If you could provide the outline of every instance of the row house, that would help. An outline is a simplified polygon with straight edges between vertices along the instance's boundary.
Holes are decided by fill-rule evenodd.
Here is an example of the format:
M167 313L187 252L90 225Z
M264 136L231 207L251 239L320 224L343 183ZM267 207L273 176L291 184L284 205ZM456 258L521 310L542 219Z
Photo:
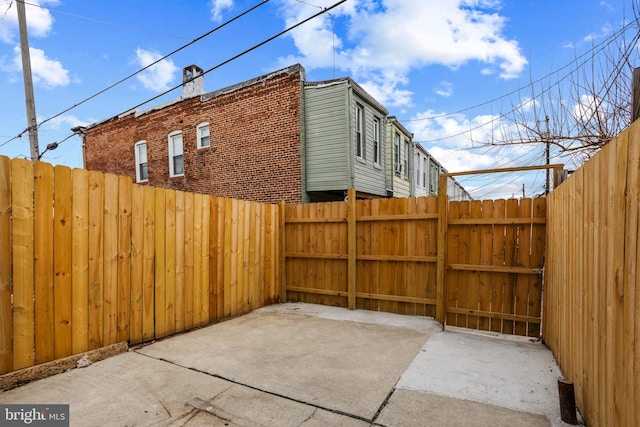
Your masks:
M438 192L440 174L448 173L447 171L421 144L415 143L413 147L413 170L415 175L411 181L411 196L436 196ZM453 177L447 177L447 190L450 200L460 201L465 200L472 200L471 196L465 188Z
M86 127L73 129L83 137L84 165L86 169L129 176L138 183L173 189L269 203L283 200L289 203L299 203L343 200L349 188L355 188L358 198L404 197L416 194L412 186L414 163L412 134L378 102L350 77L318 82L306 81L304 68L297 64L212 92L204 92L204 71L195 65L184 68L182 93L179 98L144 110L133 110Z

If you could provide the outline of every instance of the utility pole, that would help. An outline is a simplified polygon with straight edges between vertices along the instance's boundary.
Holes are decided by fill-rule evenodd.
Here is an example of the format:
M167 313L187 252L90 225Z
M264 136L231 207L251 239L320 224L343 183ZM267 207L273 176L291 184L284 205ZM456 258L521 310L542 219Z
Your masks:
M546 144L546 165L548 166L550 163L550 142L549 119L548 114L545 118L546 126L545 138ZM548 194L550 191L550 171L547 167L546 171L546 175L545 194Z
M632 117L631 119L632 123L640 117L640 68L634 68L632 76Z
M39 151L37 125L31 68L30 55L27 28L24 0L16 0L19 29L22 62L25 97L27 117L31 156L32 161L39 160Z

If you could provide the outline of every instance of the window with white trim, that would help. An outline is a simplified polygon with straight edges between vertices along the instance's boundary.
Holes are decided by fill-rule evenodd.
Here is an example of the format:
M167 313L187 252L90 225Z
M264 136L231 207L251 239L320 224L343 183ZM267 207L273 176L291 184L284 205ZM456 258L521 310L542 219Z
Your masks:
M181 131L175 131L168 134L169 154L169 169L170 177L180 176L184 176L184 165L183 142L183 137Z
M136 168L136 182L148 182L148 174L147 151L147 145L146 141L142 140L135 143L134 148L134 152Z
M381 161L381 155L380 132L380 121L378 117L374 117L373 122L373 137L374 159L374 164L379 165Z
M427 168L427 158L423 158L422 161L423 159L422 181L422 186L426 188L426 184Z
M410 156L409 149L409 141L405 139L404 142L404 175L407 180L409 177L409 154Z
M400 155L400 135L397 131L394 134L394 145L393 149L394 161L394 171L398 174L400 174L401 170Z
M356 154L358 158L364 158L363 129L363 122L364 110L361 105L357 104L356 107Z
M197 125L196 129L197 141L197 147L198 149L210 147L210 127L208 122L204 122Z

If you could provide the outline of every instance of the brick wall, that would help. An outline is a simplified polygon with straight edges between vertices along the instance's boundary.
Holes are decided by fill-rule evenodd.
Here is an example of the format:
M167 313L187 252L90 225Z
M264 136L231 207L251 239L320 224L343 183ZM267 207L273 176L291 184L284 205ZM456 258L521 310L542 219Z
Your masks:
M147 141L149 185L226 197L274 203L281 200L293 203L302 203L300 117L301 87L302 71L277 73L250 81L226 93L222 91L211 99L201 101L201 97L194 97L157 110L150 111L137 117L132 114L90 127L85 138L86 169L135 177L134 144L142 139ZM185 177L170 178L168 160L168 133L181 130L183 132ZM196 125L209 121L210 127L211 147L198 150L196 146Z

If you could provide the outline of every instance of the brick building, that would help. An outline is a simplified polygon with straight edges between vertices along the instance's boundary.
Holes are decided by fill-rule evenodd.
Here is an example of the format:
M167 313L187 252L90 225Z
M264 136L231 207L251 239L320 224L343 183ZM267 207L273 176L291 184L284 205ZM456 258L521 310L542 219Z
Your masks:
M142 111L134 110L82 129L85 168L131 177L138 182L160 187L263 202L302 202L301 125L301 98L304 70L299 64L213 92L205 93L202 70L195 66L185 67L183 91L181 98Z
M355 188L358 198L405 197L410 195L413 163L409 154L412 135L380 104L349 77L320 82L306 82L304 68L297 64L216 91L205 93L203 71L194 65L185 68L183 74L183 91L181 97L145 110L133 110L75 131L82 135L85 168L132 177L136 182L166 188L269 203L299 203L343 200L349 188ZM401 135L393 129L401 129L406 136L396 148L389 141Z

